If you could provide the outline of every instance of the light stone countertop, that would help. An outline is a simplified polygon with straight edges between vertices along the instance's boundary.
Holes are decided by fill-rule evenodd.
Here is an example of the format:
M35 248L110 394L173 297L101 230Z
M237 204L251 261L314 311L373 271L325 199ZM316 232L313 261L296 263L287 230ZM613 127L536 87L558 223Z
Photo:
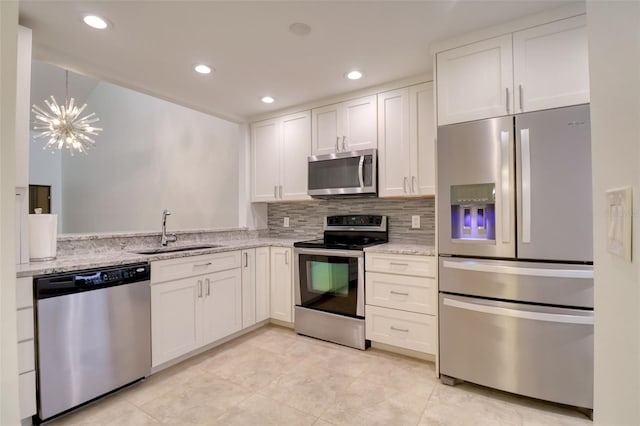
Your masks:
M428 245L409 244L399 243L387 243L365 248L365 253L375 253L398 254L423 255L426 256L435 256L435 247Z
M226 240L220 241L201 241L193 242L185 241L172 247L186 246L194 244L217 244L221 245L214 248L148 255L135 254L131 251L151 248L153 247L127 248L126 250L95 253L89 252L83 255L63 256L51 261L33 262L26 264L17 265L17 278L26 277L86 269L154 261L209 254L267 246L286 247L293 247L293 243L298 239L270 238L257 238L253 239Z

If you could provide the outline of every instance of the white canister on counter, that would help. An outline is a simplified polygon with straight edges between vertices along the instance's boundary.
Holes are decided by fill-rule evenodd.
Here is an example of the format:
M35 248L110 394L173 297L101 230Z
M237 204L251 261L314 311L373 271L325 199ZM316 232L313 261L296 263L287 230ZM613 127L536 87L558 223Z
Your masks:
M52 260L56 258L57 240L57 214L29 214L29 247L30 261L41 261Z

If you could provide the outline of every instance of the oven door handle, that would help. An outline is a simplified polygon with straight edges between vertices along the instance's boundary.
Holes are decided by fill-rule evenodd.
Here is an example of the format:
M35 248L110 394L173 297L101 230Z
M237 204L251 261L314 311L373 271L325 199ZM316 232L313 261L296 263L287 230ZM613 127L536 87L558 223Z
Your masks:
M363 250L350 250L328 249L313 249L299 248L295 248L294 251L296 254L309 255L328 256L343 257L356 258L365 256Z

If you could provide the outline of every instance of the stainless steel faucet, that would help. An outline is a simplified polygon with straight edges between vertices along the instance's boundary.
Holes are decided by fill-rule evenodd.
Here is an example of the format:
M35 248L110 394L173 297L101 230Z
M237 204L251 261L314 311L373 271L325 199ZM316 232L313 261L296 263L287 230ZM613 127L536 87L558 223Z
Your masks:
M161 245L167 247L168 243L177 241L177 236L174 234L167 235L166 230L166 217L172 214L166 209L165 208L163 212L162 223L162 234Z

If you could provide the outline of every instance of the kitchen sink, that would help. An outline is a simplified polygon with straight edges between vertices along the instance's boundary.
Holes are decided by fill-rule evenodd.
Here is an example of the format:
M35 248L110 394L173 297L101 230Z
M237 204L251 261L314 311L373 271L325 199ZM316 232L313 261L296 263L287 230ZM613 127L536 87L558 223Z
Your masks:
M222 245L201 244L199 245L180 246L168 247L163 247L150 249L134 250L132 252L137 254L150 255L155 254L170 253L187 251L208 249L222 247Z

